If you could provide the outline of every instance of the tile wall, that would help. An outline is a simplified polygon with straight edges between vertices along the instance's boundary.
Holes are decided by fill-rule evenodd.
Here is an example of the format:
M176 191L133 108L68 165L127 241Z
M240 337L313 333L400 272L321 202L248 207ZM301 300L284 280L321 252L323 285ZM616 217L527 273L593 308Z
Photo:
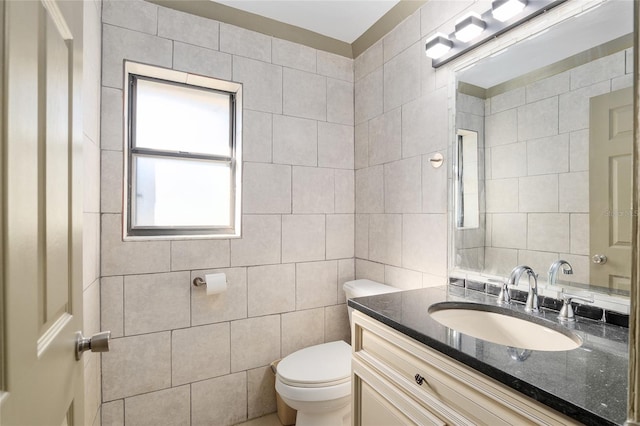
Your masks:
M486 180L487 233L484 270L493 274L506 275L515 264L528 264L537 271L546 271L551 263L560 258L570 261L574 270L571 281L589 284L589 98L632 86L632 49L627 49L564 72L509 91L485 100L486 150Z
M101 16L101 0L83 2L83 110L84 185L83 216L83 332L85 336L90 336L100 331L100 112ZM84 403L84 425L100 425L101 383L100 354L84 353L82 360L84 367L85 394Z
M120 424L207 424L228 425L275 411L274 383L269 363L307 345L349 338L348 316L341 284L354 278L354 76L352 60L218 22L181 13L143 1L104 1L102 12L103 28L101 160L101 276L101 328L113 331L112 352L102 355L102 424ZM121 236L122 210L123 59L141 62L243 83L244 121L243 231L240 239L215 240L123 242ZM226 272L229 290L220 296L206 296L205 290L191 285L193 278L214 271Z

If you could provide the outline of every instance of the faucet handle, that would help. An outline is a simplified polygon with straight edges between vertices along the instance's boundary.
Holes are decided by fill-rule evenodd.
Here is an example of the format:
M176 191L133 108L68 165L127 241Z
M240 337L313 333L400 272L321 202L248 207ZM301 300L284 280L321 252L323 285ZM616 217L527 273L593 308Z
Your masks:
M582 296L574 295L563 292L561 293L561 297L563 300L563 305L558 316L558 319L563 322L576 322L575 317L573 309L571 303L574 300L579 300L583 301L587 303L591 303L595 302L592 294L589 298Z

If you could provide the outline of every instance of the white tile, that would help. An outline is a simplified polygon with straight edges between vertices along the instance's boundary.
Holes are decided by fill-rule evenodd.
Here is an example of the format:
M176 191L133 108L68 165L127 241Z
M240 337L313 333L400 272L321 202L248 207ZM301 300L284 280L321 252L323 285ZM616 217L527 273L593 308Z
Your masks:
M543 281L547 281L548 270L553 262L559 259L557 253L542 251L518 250L518 265L528 265L539 275L538 282ZM521 280L520 290L527 291L528 288L527 279Z
M382 66L384 62L383 49L383 41L381 40L375 43L354 60L354 73L356 81L369 74Z
M361 169L369 166L369 121L359 124L354 127L354 141L355 145L354 164L354 169Z
M155 35L157 31L158 15L158 6L141 0L132 0L124 2L113 0L102 0L102 21L105 23L138 31L150 34Z
M295 264L283 264L281 265L275 265L252 267L248 268L248 315L252 317L287 312L295 310Z
M247 388L248 410L248 418L252 419L272 413L276 412L275 376L269 367L262 367L253 369L247 371Z
M253 31L248 30L232 25L221 23L219 39L220 51L229 53L240 56L259 60L265 62L271 62L272 44L272 38L266 35Z
M570 219L570 251L572 254L585 255L590 255L590 235L589 237L590 229L589 214L571 214Z
M367 214L355 214L355 257L367 259L369 258L369 223L371 215Z
M174 42L173 63L173 69L231 81L232 73L232 55L176 41Z
M303 310L282 315L282 356L284 357L300 349L319 344L324 343L324 308Z
M355 280L355 258L345 259L338 260L338 303L346 303L346 298L345 293L343 287L346 282L350 281Z
M124 331L127 336L186 327L190 325L190 277L188 272L171 272L173 273L138 275L132 275L124 277Z
M557 136L527 141L527 166L528 176L555 173L564 173L569 171L569 134L562 134Z
M122 242L122 220L120 214L102 214L102 234L101 267L102 276L161 272L170 270L170 241L132 241Z
M514 212L518 211L518 202L519 198L518 191L518 187L519 183L517 178L512 178L508 179L495 179L486 181L486 212L497 213L501 213Z
M561 213L528 214L528 225L527 248L530 250L535 250L553 252L568 252L570 245L570 215Z
M440 276L424 273L422 275L423 288L436 287L442 286L448 284L448 276Z
M508 144L518 141L518 127L517 109L512 109L487 116L485 122L486 146L491 147Z
M419 9L399 24L382 39L383 43L384 62L387 62L394 57L407 48L413 45L420 40L421 36L420 31L420 12Z
M494 275L508 276L512 270L514 266L518 264L518 250L514 249L506 249L502 248L486 247L485 252L485 265L484 272Z
M172 64L172 57L173 43L169 40L140 32L105 24L103 28L102 83L104 87L123 88L123 59L170 68Z
M384 66L384 111L389 111L409 102L419 97L421 86L420 61L424 46L421 42L417 42L395 57L386 62Z
M309 167L299 167L297 166L293 168L293 213L297 214L306 213L333 213L335 204L334 189L335 182L334 169Z
M633 74L626 74L615 78L611 80L611 91L615 91L627 88L631 88L633 85Z
M629 48L625 50L625 62L626 64L625 69L625 73L629 74L633 73L634 65L634 60L633 56L634 52L633 53L633 48Z
M534 82L526 86L526 102L533 102L567 92L570 90L570 70L562 73Z
M233 80L243 84L243 100L244 108L259 111L282 114L282 67L251 59L235 56L233 58Z
M282 217L282 263L321 260L325 258L325 215L286 215Z
M176 10L164 7L160 7L158 11L158 36L194 45L217 50L219 47L219 23L215 21L197 16L193 14L181 12Z
M190 425L190 390L189 386L181 386L137 396L125 399L125 424L156 426L164 425L169 426Z
M299 310L319 307L333 305L337 303L337 297L338 285L337 280L338 266L337 261L322 261L320 262L297 263L296 268L296 309Z
M513 89L495 96L491 97L491 113L494 114L510 109L516 108L525 104L525 87L518 87L520 88Z
M206 274L219 273L225 273L227 281L227 289L225 292L213 295L206 295L206 286L196 287L191 285L191 326L215 323L239 319L247 317L247 272L246 268L224 268L222 269L212 269L192 271L190 277L190 284L197 277L205 278Z
M338 304L340 305L329 306L324 308L324 318L325 322L324 327L325 334L324 339L325 342L329 342L341 340L345 341L346 343L350 343L350 326L348 312L346 304Z
M244 109L243 114L243 118L242 153L244 161L249 161L270 163L272 160L272 147L273 123L271 114Z
M570 133L570 146L569 150L570 160L570 172L585 171L589 170L589 129L584 130L576 131Z
M582 212L586 213L589 212L589 172L577 172L573 173L559 174L559 194L560 198L559 205L559 211L564 212L574 212L572 213Z
M356 79L354 88L355 104L355 125L375 117L379 115L383 112L383 68L379 68L361 79Z
M335 170L335 213L355 213L355 174L353 170Z
M422 156L422 213L443 213L447 212L448 195L447 172L446 167L434 168L430 160L432 154ZM446 163L447 154L445 150L443 154Z
M522 143L517 143L491 148L491 175L493 179L508 178L513 177L526 176L526 142L520 142Z
M429 2L420 9L421 15L421 32L422 36L430 35L430 33L442 26L443 22L450 20L474 3L472 0L459 0L461 1L447 2ZM453 21L450 25L453 26Z
M124 293L123 276L117 277L105 277L101 278L101 301L100 305L101 317L101 330L110 330L112 339L124 336Z
M280 315L272 315L262 317L252 318L241 320L231 322L231 371L236 372L267 365L280 357L281 326Z
M243 223L242 238L231 240L231 266L237 266L280 263L281 220L280 216L276 215L243 215Z
M625 52L621 51L614 54L597 59L575 68L571 70L571 90L575 90L584 87L589 86L602 81L608 81L614 78L619 77L625 74Z
M100 142L101 148L116 151L123 151L124 144L123 139L124 130L123 125L123 94L122 90L107 87L103 87L101 98L101 131ZM104 179L104 175L101 177Z
M191 386L191 425L234 425L247 419L247 385L245 372L238 373L194 383Z
M248 214L290 213L292 200L291 177L291 166L283 165L245 162L243 174L243 213Z
M405 158L437 151L447 147L449 143L449 119L447 90L443 88L404 105L402 109L402 154Z
M352 126L354 122L354 84L350 82L329 78L327 78L327 121L330 122L348 125Z
M401 139L402 119L402 110L398 108L372 119L369 123L369 164L375 165L397 160L401 158L402 154L402 143Z
M353 214L341 214L337 215L326 215L326 259L335 259L350 258L354 256L354 244L355 222Z
M105 426L120 426L124 424L124 400L123 399L115 401L103 403L101 406L102 415L101 418L101 424Z
M419 155L411 158L393 162L384 165L384 189L385 213L418 213L422 211L422 159Z
M447 233L447 214L407 214L403 215L402 238L402 266L406 268L436 275L445 275L447 268L447 253L441 248L446 247Z
M557 96L528 104L518 108L518 138L521 141L555 135L559 133L559 116L558 114L559 104Z
M318 127L316 121L307 119L276 115L273 118L273 160L275 163L299 165L313 166L317 166L318 146Z
M398 266L402 265L402 215L398 214L393 215L389 214L370 214L368 243L369 253L368 258L373 261Z
M327 52L321 50L317 50L317 73L328 77L342 80L352 82L354 81L354 60L335 54Z
M519 178L519 187L518 191L519 209L520 212L558 212L558 175L557 174L546 175L523 177Z
M123 206L123 153L120 151L110 151L102 150L101 173L101 184L100 188L101 196L101 211L104 213L121 213Z
M422 288L422 273L410 270L387 265L385 265L385 283L392 286L405 290L408 290Z
M370 280L382 283L384 282L385 276L384 265L379 263L371 262L366 260L360 259L356 259L355 265L356 273L356 279L370 279Z
M524 249L527 248L527 214L506 213L504 214L494 214L492 220L492 246L502 248Z
M102 383L103 401L106 402L125 397L167 388L171 386L171 342L170 332L161 332L111 340L109 355L102 358Z
M471 114L476 116L485 117L485 103L491 100L486 100L459 92L456 92L456 115L459 115L461 113L466 113Z
M355 174L356 204L356 213L384 213L384 197L383 174L383 165L357 170Z
M230 330L229 323L221 323L196 327L192 327L180 330L174 330L172 334L172 386L189 383L224 375L230 373Z
M284 68L283 73L283 113L288 115L317 120L325 121L327 117L327 78L313 73Z
M559 106L559 132L564 133L589 128L589 110L590 98L610 92L610 82L606 81L560 95Z
M211 268L228 267L230 264L230 251L229 240L175 240L171 242L171 267L172 271Z
M272 63L304 71L315 73L316 71L316 49L288 41L276 38L272 39Z
M95 144L84 134L83 150L84 150L83 172L82 174L84 182L83 195L83 212L100 213L100 175L101 153L99 143ZM97 140L99 141L99 136Z
M83 227L83 248L82 252L83 260L83 289L85 289L99 278L100 274L100 213L84 213L83 218L84 222Z

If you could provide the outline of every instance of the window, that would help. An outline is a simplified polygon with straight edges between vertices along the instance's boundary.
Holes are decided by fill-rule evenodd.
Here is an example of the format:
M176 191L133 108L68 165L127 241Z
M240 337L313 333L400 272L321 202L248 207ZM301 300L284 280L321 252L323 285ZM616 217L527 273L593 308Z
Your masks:
M236 237L240 235L241 129L241 85L206 77L128 62L125 66L126 89L126 152L125 173L126 197L125 201L126 221L125 237L170 237L181 236Z

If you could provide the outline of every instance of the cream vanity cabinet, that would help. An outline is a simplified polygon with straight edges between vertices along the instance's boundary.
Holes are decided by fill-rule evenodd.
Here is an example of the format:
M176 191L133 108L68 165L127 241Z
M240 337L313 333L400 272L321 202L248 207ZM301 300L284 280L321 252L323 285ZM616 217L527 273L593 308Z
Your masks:
M579 423L451 359L359 312L353 311L353 359L352 363L353 405L352 421L354 426L431 425L525 425L529 424L552 425L578 425Z

